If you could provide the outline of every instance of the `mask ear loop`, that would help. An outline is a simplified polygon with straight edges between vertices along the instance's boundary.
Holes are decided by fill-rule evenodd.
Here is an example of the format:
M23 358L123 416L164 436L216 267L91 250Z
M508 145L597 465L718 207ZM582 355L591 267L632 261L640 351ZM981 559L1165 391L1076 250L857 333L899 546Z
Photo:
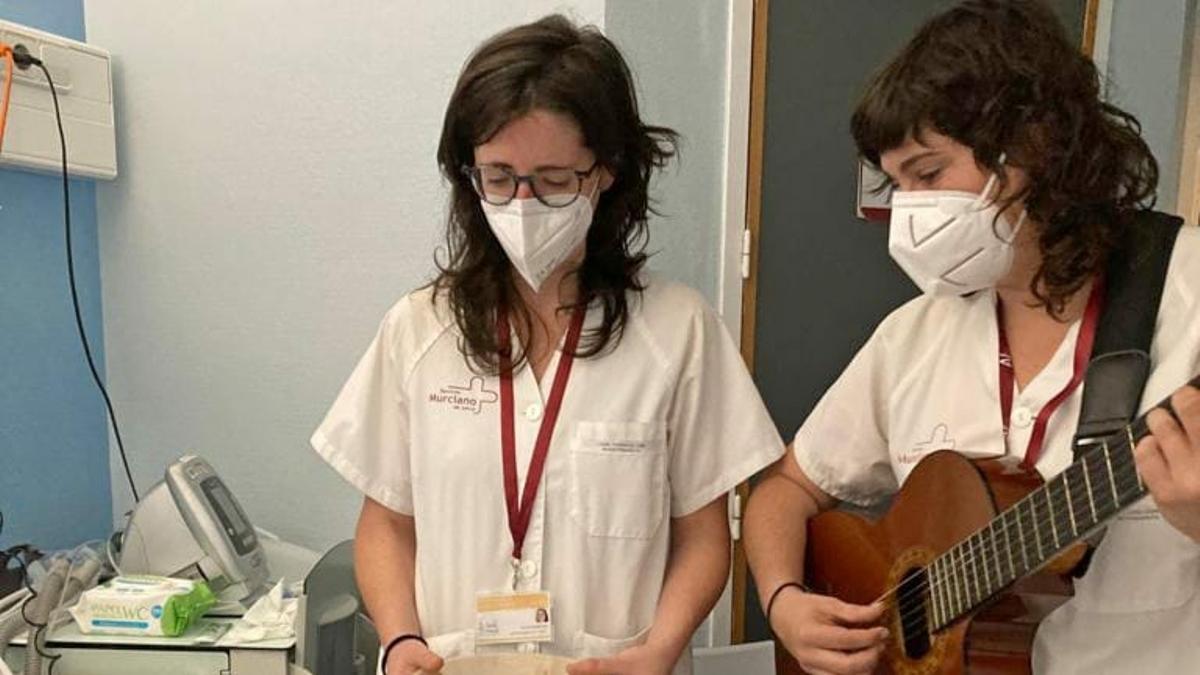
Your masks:
M996 186L998 178L998 172L993 172L986 182L976 201L976 210L981 210L994 203L994 201L990 196ZM1002 152L998 159L998 164L1003 167L1006 161L1006 153Z
M596 181L590 194L583 195L588 201L594 211L597 205L598 198L600 193L599 186L602 179L597 175Z
M976 210L982 210L988 206L994 204L996 200L990 200L989 196L995 186L998 179L998 172L993 172L986 183L976 203ZM1011 233L1007 239L998 235L998 239L1008 245L1012 245L1015 241L1027 218L1027 209L1023 209L1016 223L1011 229ZM1007 154L1002 151L998 158L998 164L1002 167L1006 164Z
M1023 225L1026 221L1028 212L1027 209L1023 209L1016 224L1012 228L1011 234L1008 239L1000 238L1006 245L1012 245L1015 241Z

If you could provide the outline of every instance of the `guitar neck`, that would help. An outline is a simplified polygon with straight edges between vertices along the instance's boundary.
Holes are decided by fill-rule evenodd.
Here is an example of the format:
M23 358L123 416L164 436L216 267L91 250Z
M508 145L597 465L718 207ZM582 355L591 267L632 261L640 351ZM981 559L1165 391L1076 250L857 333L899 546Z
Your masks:
M985 526L951 548L928 565L930 618L935 630L948 626L972 612L995 594L1017 581L1036 572L1067 549L1086 538L1146 495L1147 490L1135 466L1132 448L1149 433L1144 414L1120 432L1100 440L1081 453L1078 460L1061 473L1000 514ZM1156 406L1170 411L1169 398ZM1188 383L1200 388L1200 376Z

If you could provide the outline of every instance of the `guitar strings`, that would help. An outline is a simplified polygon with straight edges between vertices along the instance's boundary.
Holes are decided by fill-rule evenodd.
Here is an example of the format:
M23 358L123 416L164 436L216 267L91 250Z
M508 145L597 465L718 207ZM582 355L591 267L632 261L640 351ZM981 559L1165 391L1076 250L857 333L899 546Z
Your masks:
M1067 514L1066 510L1061 510L1056 513L1053 509L1048 489L1054 481L1077 464L1073 464L1044 485L1034 490L997 516L986 526L977 530L965 538L949 550L938 557L939 560L951 554L964 544L969 544L977 535L985 530L994 527L995 521L1000 521L1002 528L995 534L1004 534L1009 542L1013 541L1012 532L1012 525L1004 519L1003 514L1015 511L1024 503L1033 499L1038 492L1046 492L1046 506L1043 510L1047 511L1047 517L1029 521L1025 521L1018 518L1016 524L1018 528L1027 522L1035 527L1039 525L1044 526L1053 522L1055 525L1064 518L1061 514ZM1133 469L1136 473L1136 466L1132 461L1132 454L1119 454L1114 458L1111 453L1114 449L1119 452L1130 447L1128 440L1122 440L1118 444L1109 446L1108 458L1104 461L1112 468L1112 481L1115 485L1118 479L1123 483L1130 475L1128 470ZM1110 492L1106 490L1100 495L1103 500L1099 503L1103 509L1112 506L1120 508L1129 504L1128 495L1124 495L1127 499L1121 500L1119 495L1116 500L1108 499ZM951 562L946 570L952 572L964 570L969 566L977 563L978 557L965 558L962 563ZM877 601L881 600L897 590L903 583L881 595ZM1063 528L1070 524L1070 515L1066 515ZM1036 515L1038 511L1035 503L1031 507L1031 512ZM1139 475L1138 480L1138 488L1144 494ZM967 552L967 556L974 556L974 552ZM987 554L987 549L983 547L983 555ZM996 557L990 558L995 565ZM1066 549L1066 545L1057 548ZM998 537L994 536L994 540L998 541ZM1076 509L1070 508L1072 512Z
M894 601L900 611L901 622L907 631L912 628L912 618L930 614L929 610L923 602L919 605L909 605L909 609L902 609L903 603L913 600L913 595L929 590L931 595L934 591L944 591L947 586L955 586L954 598L947 598L945 606L950 607L957 618L986 600L988 596L977 599L973 597L981 586L978 571L980 566L987 564L986 550L984 555L974 558L961 557L961 562L953 563L939 574L934 582L929 582L929 567L923 568L926 574L922 580L915 584L902 582L882 595L877 602L900 590ZM1137 489L1121 493L1127 498L1121 502L1126 506L1146 495L1144 490ZM975 591L970 588L971 584L966 572L973 564L976 568L972 575L975 580ZM1070 544L1055 548L1056 553L1069 548ZM1127 466L1123 471L1123 478L1128 478L1130 472ZM1037 521L1042 524L1049 524L1050 518ZM961 572L961 579L956 579L953 575ZM1052 555L1045 557L1047 561L1053 559ZM992 556L991 561L995 564L996 558ZM954 621L948 621L942 625L948 625ZM1017 577L1028 574L1029 570Z
M1038 491L1046 492L1047 519L1037 519L1036 504L1032 504L1035 543L1043 560L1039 567L1083 539L1078 533L1074 523L1074 510L1068 485L1069 477L1063 477L1064 490L1068 500L1068 523L1074 532L1065 545L1058 545L1049 557L1041 553L1037 526L1049 524L1056 535L1059 517L1054 513L1050 500L1050 482L1034 490L997 516L987 526L976 531L921 569L924 573L919 583L906 585L907 578L875 599L876 604L895 594L893 602L897 607L902 627L908 632L912 617L929 616L929 608L923 603L910 606L909 610L902 609L901 604L912 600L914 595L929 591L927 599L931 601L935 592L954 585L954 598L945 598L943 603L933 608L935 617L945 608L953 618L945 617L935 631L950 625L984 602L990 595L976 600L972 599L966 572L968 565L975 565L974 576L976 593L980 587L978 572L981 561L990 587L990 572L987 567L987 546L983 547L982 555L975 557L973 551L967 553L970 558L960 556L960 563L953 562L953 553L965 543L970 547L970 542L985 529L994 529L996 520L1000 520L1010 558L1009 564L1015 578L997 587L997 592L1038 569L1029 567L1023 536L1021 536L1021 555L1026 570L1015 575L1015 559L1012 557L1011 526L1003 516L1010 511L1016 511L1027 500L1032 500ZM1110 521L1119 512L1149 494L1133 459L1133 448L1144 435L1134 438L1133 427L1144 424L1144 415L1131 425L1127 425L1119 439L1112 445L1105 444L1105 458L1113 491L1099 490L1101 510L1115 506L1114 513L1103 520ZM1054 481L1079 464L1083 464L1084 481L1090 483L1090 475L1086 462L1088 454L1050 480ZM952 556L948 569L943 567L934 582L929 581L933 565L947 556ZM1000 575L996 578L1005 578L999 552L993 543L994 554L991 559ZM1131 471L1137 477L1130 491L1116 488L1118 480L1123 484L1130 476ZM1096 511L1096 491L1092 490L1088 500L1093 517ZM968 595L964 600L958 590L959 581L954 575L962 573L961 585ZM1200 388L1200 375L1189 382L1190 386ZM1165 408L1174 415L1168 400L1155 408ZM1022 535L1020 514L1018 510L1017 515L1018 534ZM1114 448L1120 453L1113 463L1111 453ZM999 541L994 533L993 542Z
M976 567L971 576L975 579L975 593L981 587L979 573L980 567L984 569L985 578L990 586L990 572L989 565L1001 573L998 578L1004 578L1003 570L998 551L989 556L988 547L982 546L980 555L976 556L973 551L963 552L959 562L951 562L937 569L937 574L933 574L932 563L923 568L925 574L921 581L914 584L903 581L879 596L878 602L901 591L894 601L899 609L903 604L913 600L913 596L925 592L944 591L949 586L963 586L962 591L966 592L966 599L956 587L954 598L962 603L964 611L955 613L960 614L987 598L986 597L974 602L967 573L970 567ZM1139 476L1133 491L1119 490L1116 500L1112 498L1110 491L1104 490L1100 491L1101 500L1095 504L1101 508L1129 506L1134 500L1142 498L1146 493ZM1115 483L1119 479L1122 484L1131 477L1131 472L1136 475L1136 466L1132 459L1132 454L1119 454L1112 463L1112 478ZM1049 501L1049 494L1047 490L1047 517L1032 521L1037 526L1057 525L1063 517L1054 513ZM929 612L921 605L905 610L901 609L901 622L908 629L908 620L913 616ZM1004 534L1011 543L1012 525L998 516L988 527L993 527L996 520L1000 520L1001 525L992 530L998 534ZM941 560L951 555L964 544L969 546L974 537L987 528L978 530L941 556L936 560ZM1049 488L1049 484L1032 492L1003 513L1016 509L1024 502L1033 498L1036 493ZM1069 547L1078 538L1078 534L1073 534L1068 545L1060 545L1055 548L1056 553ZM1115 446L1118 451L1129 448L1129 441L1123 441ZM1017 579L1031 571L1027 570L1022 574L1017 574ZM961 582L953 576L958 574L962 575ZM1010 570L1016 561L1010 559ZM936 579L932 582L928 581L932 575ZM1063 523L1065 530L1070 520ZM1045 556L1046 560L1052 559L1052 556ZM1022 524L1018 518L1018 527ZM1027 560L1023 553L1022 560ZM998 537L994 537L994 541L998 541ZM1038 513L1035 507L1033 513ZM1066 513L1060 510L1059 514Z
M919 583L911 584L901 583L880 597L881 600L901 589L902 593L893 601L899 611L900 623L905 633L909 633L915 628L919 628L923 616L932 620L927 621L932 633L952 624L971 610L980 605L991 595L975 599L965 572L960 580L954 580L954 587L962 586L967 595L966 599L955 589L955 599L946 598L944 606L951 609L952 620L944 620L934 628L932 607L924 602L933 598L923 599L921 603L903 608L903 603L913 600L912 595L920 593L928 589L931 594L936 590L945 590L946 586L950 585L949 576L943 573L931 584L928 580L928 567L925 567L926 575ZM1127 506L1146 495L1145 491L1136 490L1120 493L1129 498L1121 503ZM952 573L963 571L974 561L965 560L951 568ZM978 570L974 574L976 589L980 588ZM1069 544L1058 548L1056 553L1069 548ZM1124 478L1129 476L1128 467L1124 471ZM1032 570L1028 570L1016 579L1026 575ZM1053 559L1053 555L1047 557L1047 561ZM1013 582L1009 581L997 590ZM961 604L954 604L957 599Z
M997 557L993 556L989 558L987 550L984 546L982 555L977 556L971 551L960 557L961 562L951 562L942 568L937 581L932 584L936 587L948 585L955 581L951 575L962 572L963 576L963 585L967 585L966 573L970 566L975 565L977 569L973 576L978 580L978 569L982 560L985 568L989 559L993 567L998 567L1002 570L1003 565L997 565ZM1138 479L1138 488L1132 492L1126 493L1120 489L1117 501L1109 498L1110 492L1105 490L1101 498L1108 500L1099 502L1102 507L1114 506L1118 508L1131 504L1133 499L1143 497L1146 493L1141 487L1140 478ZM1121 461L1123 457L1118 457L1114 464L1113 475L1114 484L1119 478L1122 483L1130 477L1130 469L1136 474L1136 467L1132 461ZM906 588L903 595L897 598L897 602L906 602L912 599L912 594L922 592L929 583L920 583ZM1044 526L1049 525L1052 520L1056 524L1063 518L1047 507L1048 517L1029 522ZM988 528L981 528L945 553L938 557L938 561L951 554L965 543L969 542L980 532ZM899 590L905 587L905 582L901 583L879 596L876 602L880 601ZM1005 511L1015 510L1020 504L1033 497L1036 492L1043 488L1039 488ZM1002 521L1003 528L1002 532L1011 534L1011 524ZM1057 546L1055 552L1067 549L1069 545ZM1063 523L1064 527L1069 524L1069 520ZM931 566L925 566L924 570L929 570ZM1077 534L1073 534L1071 538L1077 538ZM985 575L989 574L990 570L985 570ZM1018 527L1023 523L1018 520ZM1046 556L1048 560L1054 556ZM1132 458L1131 454L1126 456ZM964 590L970 592L969 588ZM975 586L978 588L978 581ZM942 580L946 580L943 585ZM1066 513L1062 511L1058 513Z

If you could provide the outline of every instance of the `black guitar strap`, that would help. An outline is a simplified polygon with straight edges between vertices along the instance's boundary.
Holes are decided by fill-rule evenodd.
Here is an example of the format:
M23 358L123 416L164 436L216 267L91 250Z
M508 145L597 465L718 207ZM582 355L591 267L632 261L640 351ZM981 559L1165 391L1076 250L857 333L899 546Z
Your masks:
M1135 215L1126 245L1113 252L1106 269L1105 289L1106 297L1084 383L1081 412L1073 447L1076 462L1087 448L1124 429L1136 417L1145 385L1151 370L1150 350L1170 259L1182 219L1158 212L1144 211ZM1091 550L1073 573L1077 577L1085 574L1093 550L1103 536L1104 530L1089 540Z

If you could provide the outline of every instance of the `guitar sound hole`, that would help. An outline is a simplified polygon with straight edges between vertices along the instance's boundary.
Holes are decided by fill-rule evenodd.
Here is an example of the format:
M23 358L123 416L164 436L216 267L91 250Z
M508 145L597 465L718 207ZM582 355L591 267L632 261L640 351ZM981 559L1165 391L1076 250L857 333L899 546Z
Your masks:
M919 567L908 570L903 576L896 594L897 601L898 623L901 631L900 640L907 658L914 660L924 657L931 649L931 641L926 610L928 594L927 578L924 568Z

